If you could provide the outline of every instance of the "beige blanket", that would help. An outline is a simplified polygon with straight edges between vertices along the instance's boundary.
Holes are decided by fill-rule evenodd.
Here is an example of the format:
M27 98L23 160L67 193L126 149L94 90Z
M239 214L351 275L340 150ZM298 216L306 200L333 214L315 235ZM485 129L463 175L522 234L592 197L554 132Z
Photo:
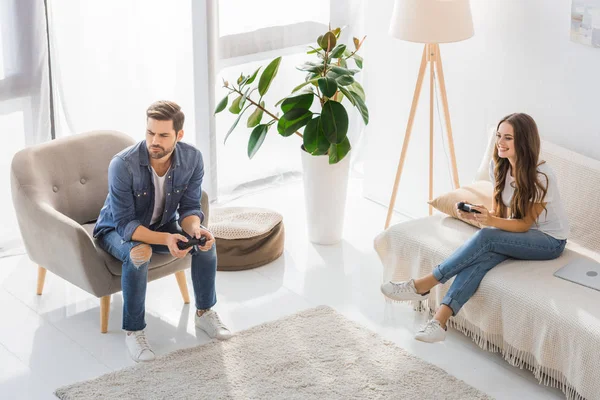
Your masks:
M484 349L501 353L511 365L531 369L541 383L560 388L569 399L600 399L600 292L554 277L553 273L573 257L585 255L600 261L600 256L570 242L561 257L551 261L530 261L506 260L488 273L474 296L451 321L451 325L469 336ZM375 248L384 266L383 280L401 281L427 274L465 242L477 229L451 217L436 215L430 217L409 221L391 227L375 239ZM453 280L433 290L429 300L421 306L431 312L437 308Z

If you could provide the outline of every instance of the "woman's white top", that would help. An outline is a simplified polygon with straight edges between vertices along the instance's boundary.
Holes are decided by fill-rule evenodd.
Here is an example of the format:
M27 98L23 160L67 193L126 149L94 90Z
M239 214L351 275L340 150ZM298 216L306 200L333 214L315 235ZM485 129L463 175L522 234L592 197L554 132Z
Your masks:
M533 224L530 229L537 229L557 239L567 239L570 229L568 219L560 195L555 175L552 169L546 162L538 166L538 173L539 179L542 185L547 185L547 193L544 201L546 204L546 210L542 211L537 220L537 224ZM505 182L505 186L502 192L502 199L505 206L510 208L516 184L514 177L511 176L512 172L510 166ZM491 159L489 173L491 182L495 186L494 167L494 161Z

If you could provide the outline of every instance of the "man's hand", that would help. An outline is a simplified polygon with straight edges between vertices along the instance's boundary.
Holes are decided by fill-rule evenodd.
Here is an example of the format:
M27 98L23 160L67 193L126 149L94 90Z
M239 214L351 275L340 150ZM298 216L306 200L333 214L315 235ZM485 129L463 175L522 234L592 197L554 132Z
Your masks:
M189 248L184 250L180 250L177 245L178 241L188 242L188 240L185 236L178 234L169 234L166 240L166 244L169 250L171 255L177 258L184 258L193 247L189 247Z
M199 239L203 236L207 238L205 245L201 247L199 245L198 248L202 251L207 251L211 249L215 243L215 239L211 232L199 225L195 225L191 230L191 232L187 232L193 237Z

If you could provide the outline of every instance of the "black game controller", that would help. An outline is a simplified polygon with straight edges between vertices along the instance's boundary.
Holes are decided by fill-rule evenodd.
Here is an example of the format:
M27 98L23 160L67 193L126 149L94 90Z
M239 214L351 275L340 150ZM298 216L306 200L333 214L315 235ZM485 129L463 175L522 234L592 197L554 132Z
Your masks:
M459 202L457 208L465 212L475 213L479 213L480 214L481 212L475 209L473 205L469 204L470 203Z
M200 240L195 238L190 238L189 237L188 242L178 241L177 245L180 250L184 250L195 245L200 245L198 246L203 247L205 245L207 240L206 236L201 236Z

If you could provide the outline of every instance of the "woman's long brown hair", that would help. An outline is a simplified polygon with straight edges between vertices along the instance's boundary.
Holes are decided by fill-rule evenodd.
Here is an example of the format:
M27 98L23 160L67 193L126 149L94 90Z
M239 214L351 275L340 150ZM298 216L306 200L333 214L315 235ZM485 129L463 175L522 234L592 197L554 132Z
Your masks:
M545 162L539 163L540 145L540 139L536 123L529 115L522 113L514 113L505 117L498 123L497 132L501 124L505 122L511 125L514 131L513 140L516 158L514 176L516 185L510 208L510 218L517 219L524 219L531 211L532 203L543 203L547 193L548 179L547 175L542 173L546 179L545 183L540 182L537 167ZM496 204L496 215L503 218L507 218L508 211L502 200L502 192L505 186L506 177L509 172L510 163L508 159L499 157L497 145L495 146L493 157L495 167L494 172L495 180L494 197Z

